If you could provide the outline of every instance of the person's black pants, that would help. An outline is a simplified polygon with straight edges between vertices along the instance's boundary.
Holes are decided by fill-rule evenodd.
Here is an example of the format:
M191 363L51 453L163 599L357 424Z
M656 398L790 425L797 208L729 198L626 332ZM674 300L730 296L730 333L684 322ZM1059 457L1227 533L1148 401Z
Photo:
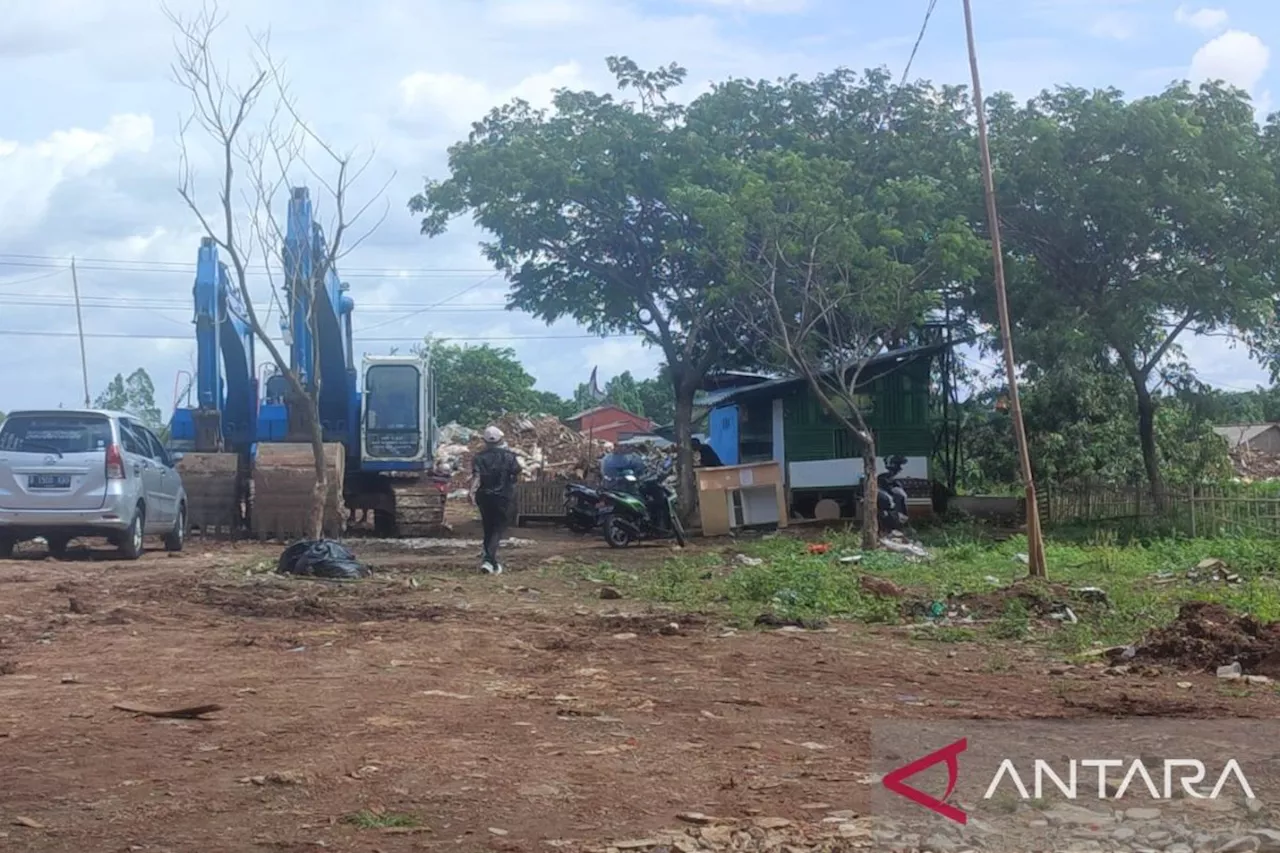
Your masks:
M480 513L483 532L483 559L496 568L498 564L497 554L500 541L509 521L510 498L500 495L476 494L476 504Z

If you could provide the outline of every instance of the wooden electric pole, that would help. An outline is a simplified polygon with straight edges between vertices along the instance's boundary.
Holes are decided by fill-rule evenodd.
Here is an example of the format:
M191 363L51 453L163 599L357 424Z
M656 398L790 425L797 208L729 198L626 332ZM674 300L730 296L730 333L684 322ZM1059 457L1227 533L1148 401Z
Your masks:
M71 271L73 286L80 352L82 365L82 375L85 409L90 408L91 402L87 369L87 360L80 299L78 288L78 282L74 256L71 260Z
M994 277L1006 375L1009 388L1011 415L1019 452L1022 478L1025 490L1029 566L1031 577L1046 577L1044 548L1039 520L1037 499L1018 388L1006 287L997 207L983 96L981 86L972 18L971 0L962 0L975 107L985 201L993 256Z

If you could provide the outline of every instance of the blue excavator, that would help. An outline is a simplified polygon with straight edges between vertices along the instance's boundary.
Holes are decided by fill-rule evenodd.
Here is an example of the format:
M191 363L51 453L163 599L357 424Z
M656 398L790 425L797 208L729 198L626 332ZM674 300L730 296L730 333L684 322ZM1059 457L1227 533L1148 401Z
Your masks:
M328 251L323 230L315 220L308 188L291 189L283 250L284 295L288 311L280 320L291 369L309 395L317 396L327 488L322 528L325 536L340 536L356 512L373 513L374 530L382 537L428 536L443 529L447 479L432 473L438 433L432 375L426 355L364 356L357 366L351 327L354 304L348 286L325 261ZM286 376L277 370L258 381L253 332L242 297L211 238L201 240L193 292L197 347L196 372L170 422L170 444L188 496L188 524L208 535L240 534L287 539L310 535L317 462L306 415L307 398L295 398Z

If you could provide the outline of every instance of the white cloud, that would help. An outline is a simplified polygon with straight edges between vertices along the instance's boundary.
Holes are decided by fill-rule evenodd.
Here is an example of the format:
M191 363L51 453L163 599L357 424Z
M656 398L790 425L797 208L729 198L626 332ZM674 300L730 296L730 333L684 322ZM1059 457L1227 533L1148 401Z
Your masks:
M1090 33L1096 37L1118 40L1127 40L1133 37L1136 32L1135 24L1131 17L1122 13L1106 13L1095 19L1090 28Z
M686 3L698 4L764 14L788 14L803 11L809 8L810 4L809 0L685 0Z
M415 72L403 78L399 83L403 109L406 116L434 123L440 120L447 122L450 130L465 126L480 119L493 107L516 98L527 100L535 107L549 107L555 88L580 88L586 85L581 66L575 60L557 65L546 72L529 75L508 89L495 88L478 79L451 72Z
M1227 25L1229 16L1226 10L1219 8L1203 8L1192 10L1182 4L1175 12L1175 22L1205 32L1217 32Z
M487 10L487 16L493 23L502 26L549 29L580 23L587 18L590 12L586 5L575 0L501 0L490 5Z
M1198 49L1192 58L1190 74L1194 81L1221 80L1248 91L1252 92L1262 79L1269 66L1270 50L1257 35L1239 30L1230 30L1211 40Z
M18 232L36 226L47 211L51 197L63 180L85 176L107 166L122 153L146 153L152 146L155 128L148 115L125 114L112 117L102 131L92 131L77 127L66 130L56 130L44 138L29 143L0 139L0 230Z

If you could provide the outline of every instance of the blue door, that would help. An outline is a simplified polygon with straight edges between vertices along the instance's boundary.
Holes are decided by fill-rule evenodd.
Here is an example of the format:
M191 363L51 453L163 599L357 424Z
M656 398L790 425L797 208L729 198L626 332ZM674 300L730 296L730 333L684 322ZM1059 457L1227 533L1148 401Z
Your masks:
M716 452L722 462L726 465L735 465L739 463L739 411L737 405L714 408L709 415L710 425L708 443Z

